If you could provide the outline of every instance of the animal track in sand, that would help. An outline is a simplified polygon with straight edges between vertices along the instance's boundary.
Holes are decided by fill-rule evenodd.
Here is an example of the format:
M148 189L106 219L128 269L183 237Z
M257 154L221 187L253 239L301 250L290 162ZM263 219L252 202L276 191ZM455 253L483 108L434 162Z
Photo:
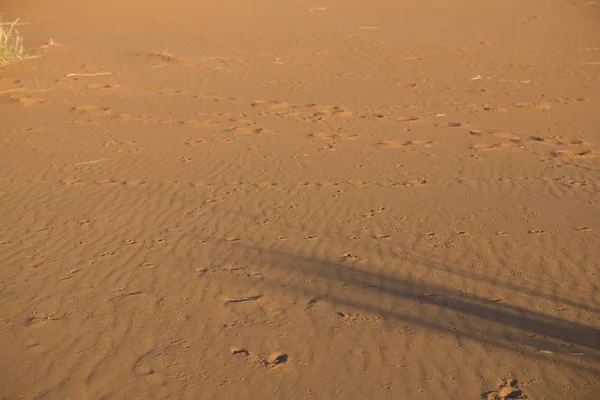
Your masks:
M92 83L94 84L89 84L85 86L86 90L87 90L98 93L114 93L117 89L121 88L121 86L116 84L106 84Z
M113 147L118 145L127 147L128 146L133 146L137 143L133 140L128 140L120 142L118 142L112 139L107 141L103 142L103 147ZM127 149L123 147L119 147L111 150L115 152L123 153L121 152L134 153L138 151L138 149L137 148L133 149L129 148L130 149Z
M478 151L485 151L492 150L505 149L509 149L518 148L519 146L518 144L510 143L500 143L488 144L478 143L471 146L470 145L470 149Z
M509 111L505 108L501 106L492 104L487 104L487 103L482 106L484 111L493 112L506 112Z
M553 157L558 157L572 159L589 159L598 157L598 153L589 149L579 151L573 150L555 150L550 153Z
M372 238L379 240L386 240L391 238L392 237L391 235L383 234L375 234L377 235L372 235Z
M503 381L503 383L499 385L497 389L489 391L484 392L481 394L481 398L487 400L491 400L512 399L519 400L517 399L525 400L529 397L520 389L518 379L509 379Z
M112 111L110 107L95 105L77 105L79 106L74 106L70 109L73 113L82 114L89 114L97 116L104 116L111 115Z
M169 66L183 67L193 69L201 69L200 65L190 61L187 59L175 56L169 53L166 50L159 53L136 53L135 56L145 62L151 65L152 68L163 68Z
M529 230L528 233L531 234L539 235L547 233L543 230L539 230L535 229L533 230Z
M435 125L437 127L446 127L457 128L462 126L462 123L458 122L443 122Z
M406 117L390 116L375 112L361 114L350 111L341 106L337 106L313 103L302 105L289 103L284 101L270 100L258 100L250 104L256 110L258 115L270 115L293 119L299 121L310 121L314 122L323 121L334 119L360 118L375 119L386 119L399 122L415 122L420 120L416 117Z
M215 94L207 93L199 93L192 96L195 98L210 100L220 103L223 102L233 102L237 100L235 97L219 95Z
M335 313L344 320L351 321L355 321L359 318L360 314L358 313L348 313L339 311Z
M257 365L261 365L265 367L273 369L280 367L288 362L289 358L288 354L281 352L275 352L271 354L267 357L262 357L259 355L253 355L250 351L243 347L234 346L229 349L229 353L233 356L240 356L247 360L252 362Z
M91 220L82 220L78 222L80 228L87 229L91 228L91 227L93 223Z
M340 258L340 259L342 262L346 262L350 261L350 262L359 260L358 259L358 257L357 257L352 254L351 254L349 250L345 251L347 252L344 252Z
M539 102L518 102L514 105L518 108L532 108L537 110L544 111L548 110L552 107L552 103L547 101L543 101Z
M371 218L382 212L387 208L385 207L379 207L381 208L373 209L369 210L369 212L363 215L363 217L370 218Z
M63 184L68 187L72 187L80 183L82 181L78 178L72 177L74 178L67 178L63 180L62 181Z
M156 124L163 124L171 126L191 127L202 128L215 126L220 123L218 118L226 117L226 114L198 114L199 118L183 119L161 118L153 117L149 115L138 114L120 113L114 112L110 107L95 105L72 106L71 111L76 114L81 115L91 115L97 117L106 117L110 120L117 123L127 123ZM89 119L81 119L79 120L66 121L74 124L101 125L106 122L106 119L101 120Z
M190 96L197 99L208 100L219 103L224 102L232 102L238 100L234 96L221 95L213 93L196 92L186 91L181 89L169 88L161 86L150 86L145 90L171 95L185 95Z
M477 150L482 151L486 150L503 149L526 148L535 145L551 146L555 148L549 150L549 154L554 157L577 158L592 158L597 156L596 152L588 148L582 148L579 150L571 150L570 147L581 147L585 145L583 141L579 139L566 138L561 136L554 136L546 138L534 135L526 137L517 136L505 131L493 129L486 130L482 129L470 128L469 133L473 136L481 137L483 139L495 139L499 140L492 143L475 143L469 147L473 150Z
M287 363L288 359L289 358L287 354L280 352L275 352L277 353L272 353L264 362L265 366L266 366L270 368L274 368L284 364Z
M399 181L389 182L384 185L391 187L397 186L406 187L410 187L420 185L424 185L428 183L427 179L423 177L401 181Z
M250 119L244 114L243 114L236 118L230 118L228 122L233 123L227 131L232 133L236 135L245 134L271 134L276 133L270 129L266 129L260 126L254 121Z
M20 95L16 94L14 95L10 95L5 101L6 105L28 108L32 106L43 104L45 101L45 99L39 97L35 97L30 95Z
M191 147L198 146L196 145L207 143L208 141L207 139L201 138L188 138L183 141L183 144Z
M350 135L343 133L339 132L321 131L312 132L307 135L311 138L336 141L341 140L352 140L356 139L359 135Z
M242 355L246 357L248 357L250 354L247 349L240 347L231 347L230 349L230 353L233 355Z

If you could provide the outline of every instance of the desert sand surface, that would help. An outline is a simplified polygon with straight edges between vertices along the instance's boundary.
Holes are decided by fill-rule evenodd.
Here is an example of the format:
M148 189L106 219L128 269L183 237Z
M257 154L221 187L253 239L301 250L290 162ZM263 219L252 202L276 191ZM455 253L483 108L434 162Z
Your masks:
M600 2L579 0L285 0L21 0L0 2L5 21L19 20L18 29L32 58L0 68L0 399L597 399L600 392Z

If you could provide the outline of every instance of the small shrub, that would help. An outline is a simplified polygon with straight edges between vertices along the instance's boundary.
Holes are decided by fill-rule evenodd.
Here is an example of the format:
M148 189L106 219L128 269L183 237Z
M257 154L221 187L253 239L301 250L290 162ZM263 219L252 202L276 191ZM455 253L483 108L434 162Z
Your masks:
M18 22L18 19L11 23L4 23L1 14L0 17L0 66L13 62L18 61L24 58L23 39L19 34L15 27Z

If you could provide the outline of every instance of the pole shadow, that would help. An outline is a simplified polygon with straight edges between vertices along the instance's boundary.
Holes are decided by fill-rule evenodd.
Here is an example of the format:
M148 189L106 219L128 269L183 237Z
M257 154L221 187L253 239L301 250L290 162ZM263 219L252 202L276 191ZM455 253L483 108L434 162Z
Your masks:
M493 301L489 299L426 280L377 272L367 264L327 261L282 251L247 247L248 252L257 252L260 260L268 260L272 273L263 274L263 282L268 286L274 285L286 291L302 295L309 299L319 299L341 308L345 307L381 317L388 321L412 324L464 340L473 341L523 355L530 358L551 360L571 368L600 374L600 330L580 322L569 320L524 307ZM425 268L436 269L452 273L454 268L422 255L411 254L410 259L400 261L419 264ZM510 288L533 299L547 297L534 290L528 291L523 288ZM598 314L597 310L576 302L569 302L571 307L580 307L592 314ZM459 276L485 280L482 276L468 274L457 267ZM496 284L488 278L486 282L487 286Z

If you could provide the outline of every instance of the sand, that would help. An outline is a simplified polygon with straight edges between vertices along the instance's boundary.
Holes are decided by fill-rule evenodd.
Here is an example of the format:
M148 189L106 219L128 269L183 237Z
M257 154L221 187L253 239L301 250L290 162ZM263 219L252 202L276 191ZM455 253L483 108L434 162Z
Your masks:
M0 399L468 399L509 397L535 399L595 399L600 391L600 98L600 2L577 0L375 0L259 0L105 0L1 1L5 22L18 18L28 52L38 57L0 68Z

